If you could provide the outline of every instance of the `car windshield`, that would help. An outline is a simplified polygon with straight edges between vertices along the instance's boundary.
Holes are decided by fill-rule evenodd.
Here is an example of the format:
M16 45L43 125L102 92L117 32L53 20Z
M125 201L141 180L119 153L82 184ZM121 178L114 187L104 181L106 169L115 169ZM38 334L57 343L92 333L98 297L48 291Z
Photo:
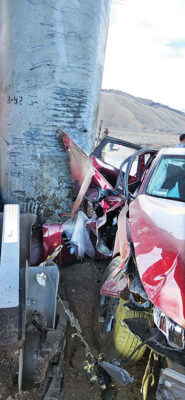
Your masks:
M108 164L119 169L121 164L124 160L132 155L137 151L141 149L141 147L133 143L128 142L112 137L105 137L100 143L93 151L91 155Z
M147 188L146 193L153 196L160 197L168 198L176 200L185 201L185 158L181 156L182 157L174 156L167 156L162 158L156 169L154 171Z
M135 149L128 147L123 146L118 144L111 143L107 143L102 152L102 157L103 161L115 167L119 168L123 160L132 155L136 152L136 149Z

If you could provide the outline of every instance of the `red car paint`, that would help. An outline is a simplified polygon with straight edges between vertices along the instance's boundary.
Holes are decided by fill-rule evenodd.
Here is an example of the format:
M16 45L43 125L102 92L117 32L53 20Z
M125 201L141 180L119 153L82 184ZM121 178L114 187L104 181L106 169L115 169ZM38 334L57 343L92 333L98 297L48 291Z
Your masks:
M108 277L101 289L101 293L110 296L121 297L121 287L116 291L121 272L116 276L117 272L124 268L127 259L129 254L129 242L133 243L136 257L137 267L143 286L150 301L176 323L185 328L185 202L174 199L162 198L150 196L144 192L150 178L151 172L162 156L168 154L174 156L179 154L183 157L185 163L185 150L173 149L161 150L154 161L143 182L135 200L131 201L129 207L129 213L127 214L126 204L123 208L118 220L118 229L115 244L114 254L120 253L122 257L122 263L112 275ZM122 291L125 287L125 281L123 281Z
M172 210L171 200L157 198L153 198L143 194L137 197L135 201L131 203L129 224L134 245L137 264L140 277L149 299L162 311L178 324L185 328L185 204L174 201ZM173 210L175 218L171 215ZM180 232L179 223L182 227Z
M67 153L71 171L77 194L89 170L91 171L91 179L92 177L91 187L100 187L104 189L108 188L113 189L113 185L109 183L110 181L115 182L119 171L118 169L102 162L94 157L88 157L75 143L67 134L63 132L63 140Z
M47 256L53 253L54 251L59 245L63 245L63 247L56 259L57 264L60 266L65 265L71 262L75 259L75 255L74 254L70 254L70 249L68 249L65 242L63 241L62 234L64 231L62 224L44 224L43 227L43 248L42 261L46 260Z
M109 276L106 280L101 288L100 293L107 296L116 297L120 297L123 290L124 290L128 283L127 277L124 277L122 271L125 265L124 259L126 260L130 253L130 249L128 240L127 235L127 230L126 215L128 211L128 207L127 202L122 209L119 215L119 220L115 243L114 248L114 256L120 252L122 262Z

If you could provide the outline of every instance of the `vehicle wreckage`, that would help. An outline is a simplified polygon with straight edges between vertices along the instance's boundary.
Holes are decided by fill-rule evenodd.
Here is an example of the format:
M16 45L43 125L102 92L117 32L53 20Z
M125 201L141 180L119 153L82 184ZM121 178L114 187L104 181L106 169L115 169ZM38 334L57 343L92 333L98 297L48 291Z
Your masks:
M156 399L184 398L185 388L185 339L184 299L185 287L185 150L167 148L159 151L135 192L131 192L129 186L129 177L133 164L145 150L141 150L130 158L127 164L123 179L123 186L125 203L119 215L117 232L112 260L107 269L101 289L101 298L99 319L101 327L99 336L106 355L124 362L139 360L143 355L147 346L151 351L149 359L153 369L153 360L152 355L157 354L166 358L168 368L163 369L159 382ZM145 375L142 389L145 396L148 389L148 381ZM152 375L148 364L148 379Z
M62 137L66 150L75 187L76 197L69 219L63 223L44 224L41 228L31 228L34 223L32 216L20 216L21 229L19 223L19 207L11 205L5 206L1 261L5 250L5 260L15 246L14 260L10 257L1 280L5 279L10 295L6 295L5 285L1 283L1 313L6 330L0 329L1 348L11 345L20 347L19 366L19 387L22 388L22 381L39 382L44 379L48 368L59 353L58 333L65 332L61 329L64 311L56 311L62 305L57 300L59 274L57 265L61 267L87 255L96 259L107 258L110 262L102 280L98 340L105 356L103 368L116 377L120 374L119 362L138 361L145 352L146 346L151 349L149 360L151 362L153 353L164 356L168 361L168 368L163 369L158 390L157 399L162 399L160 386L166 381L170 382L169 391L177 390L184 378L182 369L185 365L184 336L185 322L184 318L185 218L185 149L164 149L160 151L153 149L143 149L139 146L110 137L105 138L90 156L86 155L67 134L63 132ZM145 399L148 386L148 380L144 378L143 389ZM9 272L13 262L15 266L15 276L11 278ZM182 367L178 373L174 368L177 364ZM111 365L105 362L114 360L117 364ZM125 376L126 383L133 380L129 377ZM16 221L11 229L12 217ZM45 369L39 367L44 361ZM20 248L21 260L17 257ZM35 348L38 354L35 361ZM19 231L22 236L19 242ZM31 246L28 239L31 235ZM12 313L17 316L12 318Z
M161 399L161 391L160 386L169 381L169 392L166 398L180 388L184 379L184 294L185 240L185 149L163 149L159 152L154 149L138 149L130 143L120 142L110 137L105 138L102 142L88 158L67 135L63 132L63 139L66 149L77 195L72 212L72 218L87 209L88 201L93 205L94 215L86 220L85 225L88 231L89 239L88 243L93 244L94 252L90 253L96 258L113 257L105 273L101 290L101 297L99 317L99 335L100 349L104 351L107 360L115 359L119 361L137 361L142 357L147 346L151 351L147 368L148 372L152 366L154 354L158 354L166 359L168 368L163 369L156 398ZM78 252L79 244L66 229L66 234L77 258L82 255ZM142 388L145 398L148 388L149 380L145 375Z
M114 143L114 138L107 138L93 153L88 159L88 167L86 166L87 156L79 150L67 135L63 133L63 139L69 159L72 174L78 194L72 211L73 215L81 208L87 208L87 201L91 201L95 214L86 221L86 226L96 237L96 243L93 239L95 256L113 257L105 273L104 280L101 290L101 297L99 319L100 328L99 333L100 349L104 351L107 360L115 359L119 361L137 361L142 357L147 346L151 351L147 371L152 367L154 354L158 354L167 360L167 368L162 370L157 393L157 399L162 399L161 390L167 382L169 383L165 398L174 397L177 390L181 390L180 399L185 395L182 388L184 384L185 350L184 290L185 272L185 150L174 148L163 149L159 151L152 149L140 149L132 154L119 159L120 145ZM145 375L142 389L145 397L148 389L149 381ZM122 151L128 152L127 143L122 143ZM115 158L119 169L115 168ZM133 152L132 144L128 149Z
M0 345L1 351L11 351L11 355L19 353L17 374L19 391L23 388L27 388L41 382L46 379L43 398L59 399L61 394L61 355L65 340L65 334L67 323L67 308L65 308L65 302L61 300L61 289L59 283L59 268L77 258L83 258L84 252L94 257L96 245L89 245L89 229L85 228L84 212L78 217L85 240L76 244L75 240L71 240L70 231L75 236L74 221L67 221L65 225L60 223L48 224L39 227L35 224L36 216L29 214L21 214L19 205L15 204L2 204L3 211L0 215L1 219L1 257L0 280L0 315L1 319L0 336ZM112 196L113 187L106 180L96 169L97 181L102 180L98 188L103 190L102 199L106 197L104 191L106 187ZM117 200L120 209L121 205L121 197L114 193L115 199L110 199L106 206L113 209ZM105 222L100 223L100 228L93 220L94 244L97 240L96 229L99 237L99 231ZM64 134L66 150L70 142L79 153L78 147ZM82 165L76 184L83 184L83 167ZM85 162L89 163L89 158L82 153L85 158ZM133 146L132 153L136 150L138 146ZM108 170L112 173L111 168L107 166ZM79 238L79 225L77 230ZM85 245L84 250L81 244ZM110 256L105 253L105 257Z

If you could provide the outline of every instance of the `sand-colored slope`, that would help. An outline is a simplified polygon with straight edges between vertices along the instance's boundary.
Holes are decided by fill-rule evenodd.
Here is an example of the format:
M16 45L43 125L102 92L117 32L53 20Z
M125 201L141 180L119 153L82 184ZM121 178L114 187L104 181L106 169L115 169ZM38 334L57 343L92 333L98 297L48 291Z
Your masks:
M159 103L155 103L150 100L138 98L123 92L110 90L103 90L101 93L101 97L99 113L99 121L103 119L103 126L125 129L152 130L179 133L185 132L185 113L168 107Z

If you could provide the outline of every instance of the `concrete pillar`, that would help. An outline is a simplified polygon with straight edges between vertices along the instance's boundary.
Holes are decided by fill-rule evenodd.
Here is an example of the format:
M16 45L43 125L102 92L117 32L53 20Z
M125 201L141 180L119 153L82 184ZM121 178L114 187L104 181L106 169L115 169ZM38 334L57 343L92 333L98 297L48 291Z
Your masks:
M111 0L0 0L0 133L1 137L0 164L0 189L4 201L20 203L22 211L28 210L37 213L43 219L53 214L56 209L68 210L72 186L65 152L57 142L55 135L58 128L65 130L88 154L91 150L94 142L100 91L108 27Z

